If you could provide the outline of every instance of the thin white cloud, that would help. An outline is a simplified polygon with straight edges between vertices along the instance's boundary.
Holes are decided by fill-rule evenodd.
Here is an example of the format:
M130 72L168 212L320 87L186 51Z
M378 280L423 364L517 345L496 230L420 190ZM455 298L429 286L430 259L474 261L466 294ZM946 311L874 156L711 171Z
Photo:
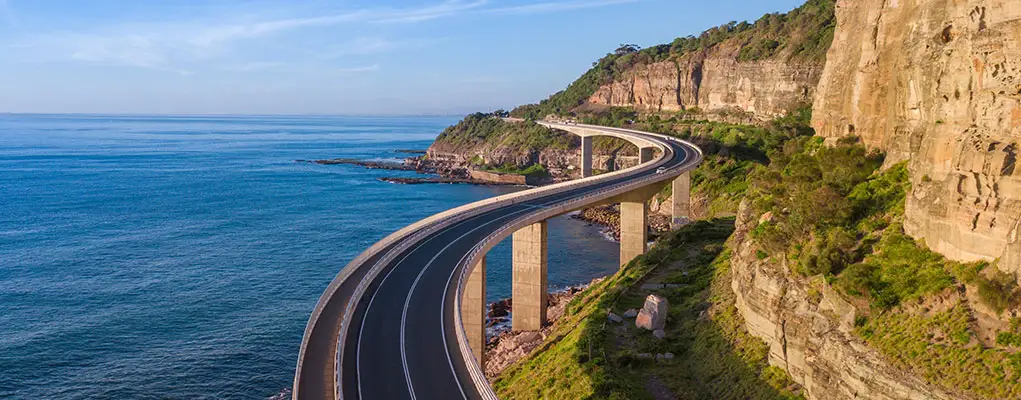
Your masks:
M214 27L198 33L190 42L196 46L205 47L240 39L255 38L276 33L310 27L323 26L329 26L357 22L365 18L369 13L365 11L356 11L351 13L320 17L299 19L288 19L268 21L251 24L230 25L222 27Z
M7 43L7 48L16 49L36 61L71 60L103 65L120 65L183 73L211 62L216 69L251 70L268 68L265 64L245 59L236 50L242 42L306 29L362 24L409 24L464 15L497 15L549 13L633 3L640 0L563 0L512 6L499 6L487 0L449 0L413 8L366 8L319 16L261 20L241 23L234 17L211 18L195 21L175 21L159 23L105 24L92 30L43 34L22 42ZM347 56L381 53L407 46L418 46L411 39L391 40L381 37L359 37L337 47L313 49L307 52L319 60L330 60ZM0 14L9 10L9 0L0 0Z
M255 62L251 62L245 63L238 65L234 65L222 68L223 70L231 72L247 72L256 71L274 68L284 65L284 62L260 61Z
M591 8L596 8L633 3L635 3L641 0L598 0L596 1L570 1L548 2L516 6L492 8L484 10L486 13L499 14L529 14L548 13L568 11Z
M488 4L488 0L479 0L471 2L467 2L462 0L454 0L439 4L412 10L405 10L382 14L372 22L381 23L410 23L427 21L441 18L454 16L463 12L478 9Z
M374 72L380 70L380 66L377 64L372 65L362 66L357 67L341 68L334 69L333 71L341 73L357 73Z
M390 52L401 49L425 47L435 42L438 39L409 38L393 39L381 36L364 36L352 38L338 45L323 49L318 49L312 53L315 57L321 60L331 60L355 56L360 56Z

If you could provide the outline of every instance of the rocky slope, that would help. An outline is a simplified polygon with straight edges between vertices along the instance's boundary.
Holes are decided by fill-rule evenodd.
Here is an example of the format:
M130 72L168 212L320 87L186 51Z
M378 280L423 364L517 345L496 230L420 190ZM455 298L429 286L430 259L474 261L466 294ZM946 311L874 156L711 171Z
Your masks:
M596 105L630 107L645 111L670 112L699 110L701 114L712 119L739 122L765 121L788 114L803 105L811 103L822 72L835 23L834 0L809 0L802 6L785 14L768 14L753 23L731 23L710 29L696 37L679 38L672 43L643 50L634 55L619 56L615 61L609 81L597 82L601 85L587 98L587 103Z
M655 111L679 111L697 108L707 113L714 114L736 111L747 113L759 120L766 120L787 114L799 106L811 102L822 71L822 61L791 62L774 59L744 62L737 61L740 48L719 46L706 53L688 54L676 60L638 65L613 82L602 86L588 99L589 103L601 105L633 107L640 110Z
M910 234L925 241L929 247L953 259L965 261L1000 259L999 267L1006 272L1021 273L1021 244L1017 235L1021 219L1021 172L1015 168L1018 140L1021 135L1021 2L1014 0L840 0L837 5L838 28L816 96L813 124L820 136L832 137L859 135L869 145L888 152L888 164L910 158L913 192L908 196L905 227Z
M1017 142L1021 132L1021 1L1007 0L839 0L836 7L837 29L815 97L813 125L818 135L833 139L859 135L866 145L886 152L886 166L909 159L912 188L906 199L904 231L949 258L964 261L999 259L998 267L1005 272L1021 273L1021 247L1016 236L1021 219L1021 173L1015 173ZM971 398L969 393L949 393L898 367L855 334L856 308L821 279L802 278L783 262L762 260L747 232L759 222L745 210L739 214L733 262L733 285L738 307L750 332L770 344L770 363L784 369L803 386L809 399L932 399Z
M770 364L781 367L788 372L792 379L802 385L809 399L841 400L846 399L935 399L946 400L959 398L926 383L912 374L894 367L877 351L871 348L853 333L856 315L854 306L845 300L822 278L800 278L787 267L770 259L760 260L756 253L757 247L747 234L759 222L743 203L733 236L732 287L736 297L736 307L744 319L748 332L768 343Z

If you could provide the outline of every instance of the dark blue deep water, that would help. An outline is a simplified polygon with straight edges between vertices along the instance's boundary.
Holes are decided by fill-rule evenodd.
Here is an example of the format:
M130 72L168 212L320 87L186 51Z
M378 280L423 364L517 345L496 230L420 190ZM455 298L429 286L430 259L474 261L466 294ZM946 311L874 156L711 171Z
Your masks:
M0 115L0 399L266 398L289 386L306 318L329 281L356 254L393 231L436 212L517 189L446 185L395 185L376 181L379 176L410 176L414 173L295 163L295 159L333 158L390 159L402 157L395 148L424 149L444 127L457 121L451 117L380 118L354 117L177 117L47 115ZM596 228L561 216L550 223L550 285L574 285L615 271L618 245L604 240ZM490 299L510 295L510 243L504 242L488 256Z

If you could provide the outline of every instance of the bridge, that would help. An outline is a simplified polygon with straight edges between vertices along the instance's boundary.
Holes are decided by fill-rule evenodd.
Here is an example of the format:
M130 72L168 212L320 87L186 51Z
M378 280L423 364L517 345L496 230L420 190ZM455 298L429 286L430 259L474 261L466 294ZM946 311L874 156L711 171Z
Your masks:
M442 212L404 228L379 241L350 262L331 283L320 298L307 323L297 364L292 395L294 399L497 399L483 373L485 337L486 286L486 253L501 240L512 236L512 330L537 330L547 323L547 219L594 205L620 203L620 262L622 266L647 250L648 201L667 185L673 185L673 226L685 223L689 215L689 172L703 160L702 151L695 145L663 135L631 130L587 125L540 122L546 126L582 136L581 179L491 198ZM602 135L623 138L639 147L640 164L633 168L592 176L592 137Z

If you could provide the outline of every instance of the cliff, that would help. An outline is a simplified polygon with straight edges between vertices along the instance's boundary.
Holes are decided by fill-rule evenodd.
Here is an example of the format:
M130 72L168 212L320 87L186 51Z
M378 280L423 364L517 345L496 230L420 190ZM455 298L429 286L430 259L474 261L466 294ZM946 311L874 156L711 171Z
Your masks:
M832 138L859 135L867 145L884 150L888 155L887 164L908 159L913 189L907 199L905 229L910 235L924 240L929 247L953 259L965 261L1000 259L999 268L1006 272L1021 273L1021 244L1018 239L1018 228L1021 221L1021 172L1015 168L1018 140L1021 135L1021 2L1012 0L840 0L837 5L838 27L815 100L813 125L820 135Z
M766 120L785 115L800 106L811 102L822 71L822 63L817 61L789 62L785 60L738 61L739 47L717 47L705 53L689 54L674 60L638 65L629 70L613 82L602 86L587 101L592 104L611 106L633 107L640 110L661 112L666 111L677 112L696 108L710 114L733 112L747 113L759 120Z
M697 110L718 120L721 114L745 114L753 120L765 121L785 115L812 101L825 61L824 57L835 25L832 0L813 0L786 14L768 14L754 23L732 23L711 29L698 37L679 38L673 44L644 50L631 59L618 59L616 63L628 65L625 69L616 68L610 82L604 82L586 101L593 105L631 107L644 111L669 112Z
M870 347L854 333L856 317L855 307L840 295L822 278L806 279L793 275L791 266L768 259L759 259L757 244L747 236L758 222L744 203L739 213L733 241L732 288L736 297L736 305L750 334L764 340L769 348L769 363L784 369L794 380L802 385L808 398L832 400L869 399L885 400L906 399L959 399L943 390L928 384L911 373L893 366L880 352Z

